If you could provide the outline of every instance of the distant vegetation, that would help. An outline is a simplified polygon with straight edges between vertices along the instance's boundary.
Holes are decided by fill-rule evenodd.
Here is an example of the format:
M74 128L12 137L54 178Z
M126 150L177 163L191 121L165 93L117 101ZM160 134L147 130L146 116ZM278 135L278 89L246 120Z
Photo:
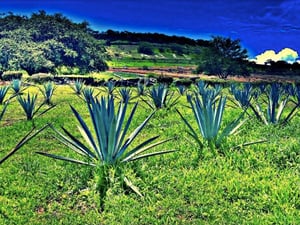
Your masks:
M103 71L111 67L137 67L141 68L158 67L181 67L186 66L196 68L195 73L204 73L210 75L217 75L221 78L226 78L230 75L247 76L254 73L259 74L282 75L300 75L300 63L290 64L284 61L273 62L269 61L264 65L259 65L248 61L247 51L241 47L239 40L231 40L230 38L214 37L210 40L196 40L186 37L172 36L156 33L138 33L126 31L118 31L108 30L104 32L92 30L87 22L76 23L58 13L51 15L42 10L29 16L16 15L11 13L0 15L0 77L7 79L6 74L16 73L16 71L25 71L30 75L42 72L46 73L72 75Z
M59 71L62 66L71 70L78 67L78 72L83 73L91 71L102 71L108 68L104 60L104 54L105 50L101 42L92 36L88 27L88 23L84 22L78 24L71 21L60 14L48 15L43 11L31 15L31 17L8 14L0 19L0 49L1 53L0 58L0 71L15 70L25 70L29 75L39 72L54 72Z

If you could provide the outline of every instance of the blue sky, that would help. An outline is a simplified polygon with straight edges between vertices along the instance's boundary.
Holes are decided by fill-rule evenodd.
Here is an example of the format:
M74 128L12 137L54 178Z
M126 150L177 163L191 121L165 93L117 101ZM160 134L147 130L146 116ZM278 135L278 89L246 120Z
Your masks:
M220 35L236 39L240 39L243 45L249 52L251 56L255 56L267 50L274 50L276 53L285 48L290 48L299 53L300 53L300 0L270 0L266 1L250 0L169 0L54 0L8 0L0 2L0 12L4 13L9 11L19 14L24 14L28 15L39 10L44 10L48 13L54 13L59 12L78 22L84 21L88 21L93 29L104 30L110 29L119 30L125 30L139 32L157 32L174 35L181 35L191 37L197 39L208 39L213 35Z

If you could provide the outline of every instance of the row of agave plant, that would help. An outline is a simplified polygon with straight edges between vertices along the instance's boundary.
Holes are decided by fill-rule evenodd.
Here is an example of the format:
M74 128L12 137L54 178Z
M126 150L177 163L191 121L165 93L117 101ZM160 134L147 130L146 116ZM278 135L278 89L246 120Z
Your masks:
M222 95L223 90L220 86L212 87L201 81L193 88L187 90L184 86L178 87L179 97L175 97L174 90L163 84L156 85L148 89L142 84L138 84L136 97L132 97L132 90L124 88L116 89L113 83L109 83L105 88L107 95L98 96L93 88L84 86L83 82L77 81L73 84L74 93L85 100L91 122L91 127L72 105L71 110L79 124L78 128L81 135L81 139L63 127L59 130L49 123L40 129L30 131L0 163L4 162L27 142L48 127L55 132L59 141L80 155L80 158L71 158L44 152L36 152L41 155L56 159L89 166L95 168L94 176L97 188L102 198L113 181L112 174L118 178L123 184L129 187L140 196L142 196L139 190L126 176L124 169L127 163L148 157L174 152L174 150L169 150L147 153L147 151L172 139L158 141L159 136L155 135L145 140L136 146L132 147L134 141L144 128L157 110L163 108L169 109L178 103L180 95L186 94L189 105L193 113L198 130L194 128L193 123L187 120L185 116L177 109L176 110L187 128L189 134L199 145L201 151L207 145L215 154L225 139L230 135L236 133L246 120L244 115L255 116L266 124L285 124L291 120L300 104L300 86L282 86L275 84L265 87L254 88L249 84L240 85L233 84L230 88L233 98L227 97ZM153 111L132 133L128 134L129 128L132 122L139 103L135 102L127 119L125 117L129 102L139 96ZM227 98L235 105L241 108L241 115L226 126L221 131L221 125ZM285 108L289 100L294 105L285 118L281 120ZM263 142L265 139L243 144L245 145ZM262 109L262 104L267 104L267 109L264 113ZM49 83L44 85L44 89L50 85ZM120 100L116 101L118 95ZM50 98L48 103L52 103ZM265 95L267 97L259 97Z

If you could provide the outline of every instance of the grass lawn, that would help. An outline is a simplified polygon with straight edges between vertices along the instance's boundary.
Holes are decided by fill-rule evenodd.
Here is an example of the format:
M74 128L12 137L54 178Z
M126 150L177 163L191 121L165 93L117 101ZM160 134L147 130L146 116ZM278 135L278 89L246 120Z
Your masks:
M197 130L194 117L185 96L181 96L178 104L170 109L161 109L157 111L133 144L134 146L149 137L160 135L159 141L169 138L175 139L155 148L156 151L173 149L177 152L131 162L125 166L126 175L143 194L143 199L128 188L120 186L117 179L108 189L104 201L104 209L100 209L100 195L95 189L95 180L91 167L55 160L36 154L36 150L77 158L76 154L57 140L52 130L48 129L38 135L0 166L0 224L161 224L300 224L300 125L299 112L287 126L265 125L257 121L253 116L248 119L237 135L230 136L214 154L206 145L203 149L203 153L199 155L199 147L187 133L187 128L176 111L175 106ZM70 108L70 104L90 123L88 110L84 101L75 95L73 90L68 86L57 86L52 100L56 107L41 116L34 118L34 125L39 128L48 123L52 123L59 131L62 125L78 138L77 122ZM13 98L0 124L0 158L6 155L15 145L33 126L33 121L27 121L24 113L16 98ZM134 98L131 103L140 100L130 131L134 130L153 110L139 98ZM239 116L242 111L234 107L227 101L222 127ZM266 138L265 143L234 149L235 145ZM37 87L30 87L23 92L38 93L38 102L42 104L43 98ZM228 90L223 90L223 94L228 94ZM13 94L11 89L7 95ZM95 93L101 91L95 88ZM137 95L134 89L132 95ZM0 105L0 111L4 107ZM114 94L118 95L117 89Z

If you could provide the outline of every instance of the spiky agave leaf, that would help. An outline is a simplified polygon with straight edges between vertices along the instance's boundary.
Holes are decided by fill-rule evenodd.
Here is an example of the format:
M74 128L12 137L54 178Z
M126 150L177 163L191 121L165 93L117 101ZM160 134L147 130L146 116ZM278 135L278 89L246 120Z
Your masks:
M202 95L202 100L198 94L194 97L188 96L188 101L190 104L198 127L203 139L207 141L211 148L217 147L222 143L223 139L236 132L243 123L244 122L240 122L240 117L236 120L226 126L221 133L220 130L221 124L226 102L226 97L222 97L218 100L214 99L213 95L208 99ZM188 121L183 117L181 113L177 110L180 116L189 129L188 133L200 144L200 147L203 147L203 145L195 130L192 127Z
M131 98L131 90L127 88L121 88L120 90L119 88L119 93L121 97L121 99L124 103L125 102L129 101Z
M40 130L35 130L35 127L34 127L23 137L9 153L4 157L0 160L0 165L6 161L9 158L13 155L23 146L33 138L48 127L50 125L48 124L39 129Z
M5 112L6 112L7 107L9 103L8 100L4 105L4 106L0 114L0 121L1 121L3 117Z
M81 82L83 81L77 79L74 83L74 85L70 87L72 87L72 88L75 92L75 94L79 95L81 94L84 87L84 82Z
M5 97L10 87L7 85L8 86L4 86L0 87L0 104L3 104Z

